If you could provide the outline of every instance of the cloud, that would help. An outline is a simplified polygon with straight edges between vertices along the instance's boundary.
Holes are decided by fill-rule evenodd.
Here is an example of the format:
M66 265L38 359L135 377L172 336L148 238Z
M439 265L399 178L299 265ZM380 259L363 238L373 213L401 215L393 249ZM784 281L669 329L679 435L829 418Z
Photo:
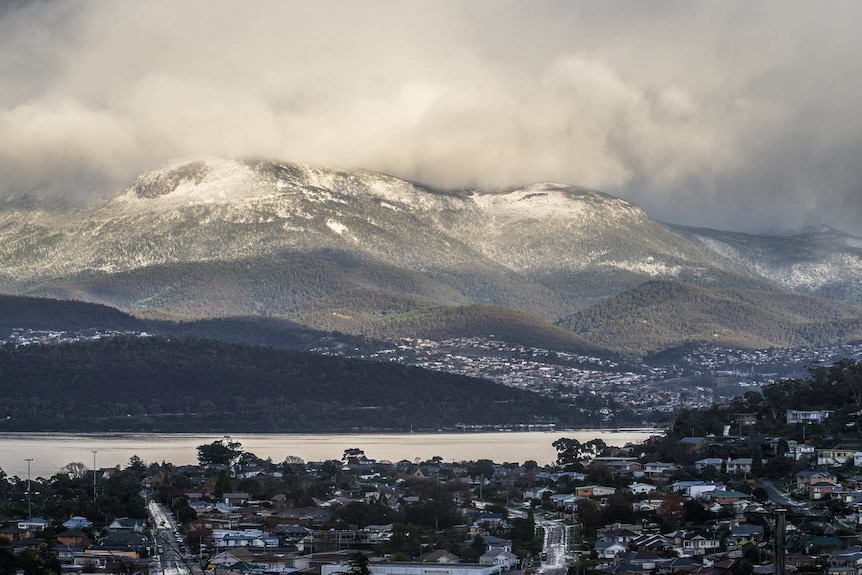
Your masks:
M862 9L857 3L749 2L420 2L304 3L259 1L250 3L207 1L124 3L71 0L64 2L23 2L0 11L0 175L0 193L90 198L117 192L140 172L177 156L210 154L266 156L338 166L376 169L442 186L505 187L542 180L562 181L601 189L640 203L656 218L698 225L759 231L826 222L862 234L860 195L862 122L855 109L862 98L862 41L853 29Z

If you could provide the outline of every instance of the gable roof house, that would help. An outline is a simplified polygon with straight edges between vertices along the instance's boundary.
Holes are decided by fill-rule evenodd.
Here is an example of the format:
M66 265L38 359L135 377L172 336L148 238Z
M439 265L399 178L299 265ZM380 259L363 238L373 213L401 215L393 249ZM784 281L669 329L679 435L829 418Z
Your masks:
M47 528L50 524L47 520L40 518L31 518L29 519L19 520L16 525L21 529L25 529L31 531L42 531Z
M512 569L517 563L517 556L504 548L493 547L479 557L479 561L480 565L491 565L500 566L505 570Z
M626 552L628 550L628 546L618 541L607 539L609 540L602 540L598 541L593 545L599 559L613 559L622 553Z
M634 539L631 543L636 549L643 551L664 552L673 548L673 542L663 535L655 533L651 533L647 534L644 534Z
M809 484L808 489L808 496L810 500L828 499L833 491L841 488L840 486L830 482L822 481L820 482L814 482Z
M77 528L82 529L92 527L93 523L84 517L80 516L74 516L62 524L64 528L73 529Z
M715 536L704 530L680 530L666 535L673 538L674 547L676 548L681 556L704 555L710 553L719 547L719 542Z
M419 561L423 563L434 563L447 564L460 562L460 557L449 552L444 549L437 549L421 556Z
M628 488L629 491L634 494L646 494L651 493L657 490L657 487L654 485L640 482L636 482L629 485Z
M824 482L837 483L837 476L830 472L823 470L804 470L796 473L797 485L798 489L807 489L811 483Z
M133 531L141 534L145 528L145 522L142 520L125 517L114 519L114 521L107 527L110 531L118 531L122 530L129 531Z

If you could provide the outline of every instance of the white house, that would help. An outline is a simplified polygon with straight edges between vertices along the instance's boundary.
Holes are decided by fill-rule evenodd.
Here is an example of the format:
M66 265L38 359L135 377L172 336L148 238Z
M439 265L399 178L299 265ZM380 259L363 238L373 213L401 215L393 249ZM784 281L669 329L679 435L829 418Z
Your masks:
M671 489L682 494L687 497L698 499L702 499L708 494L726 489L724 485L716 482L694 481L678 481L671 485Z
M628 488L633 494L647 494L653 492L657 489L655 485L644 483L637 482L629 485Z
M785 454L785 456L794 460L799 461L803 459L809 459L814 457L816 453L816 450L814 446L803 444L796 444L792 445L788 444L788 450Z
M505 570L511 570L517 563L517 556L503 548L494 547L490 549L479 558L479 565L493 565L502 567Z
M600 540L595 543L594 547L599 559L613 559L618 555L627 551L628 549L626 545L617 541L611 540Z
M818 424L829 417L834 412L827 410L788 410L786 413L786 424L793 424L804 423L811 424Z
M751 472L753 462L753 458L738 458L732 459L728 458L726 462L726 472L729 474L747 474Z
M32 531L42 531L48 527L50 523L46 520L41 518L32 518L28 519L19 521L17 525L19 529L27 530Z

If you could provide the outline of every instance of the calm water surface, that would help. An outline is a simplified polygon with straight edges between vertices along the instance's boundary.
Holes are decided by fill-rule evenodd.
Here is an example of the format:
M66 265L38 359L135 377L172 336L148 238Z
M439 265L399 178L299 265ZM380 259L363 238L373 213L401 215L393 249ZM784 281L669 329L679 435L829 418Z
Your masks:
M450 433L426 434L257 434L233 434L230 439L240 442L244 450L280 463L290 454L308 461L341 459L344 450L353 447L362 448L369 458L392 461L422 459L440 456L446 461L474 460L484 458L500 462L521 462L532 459L542 464L551 463L557 455L551 443L559 437L571 437L583 442L599 437L609 445L622 446L628 443L641 443L657 430L629 430L623 431L591 430L561 431L551 432ZM126 466L131 456L136 455L148 463L165 461L180 465L196 463L196 446L222 439L220 434L46 434L2 433L0 437L0 466L10 477L14 475L25 478L27 474L26 458L32 458L31 477L50 477L66 464L75 461L84 463L89 469L93 467L94 450L97 467Z

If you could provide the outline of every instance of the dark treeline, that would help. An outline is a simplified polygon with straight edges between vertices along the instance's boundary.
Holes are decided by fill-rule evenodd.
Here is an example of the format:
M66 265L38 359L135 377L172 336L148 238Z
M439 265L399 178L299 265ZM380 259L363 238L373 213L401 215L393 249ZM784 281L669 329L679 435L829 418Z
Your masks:
M0 391L5 399L0 408L0 429L7 431L36 430L86 431L127 430L323 431L436 429L461 424L511 424L570 420L577 411L539 395L472 378L399 365L193 339L116 337L86 342L14 347L9 345L0 350Z

